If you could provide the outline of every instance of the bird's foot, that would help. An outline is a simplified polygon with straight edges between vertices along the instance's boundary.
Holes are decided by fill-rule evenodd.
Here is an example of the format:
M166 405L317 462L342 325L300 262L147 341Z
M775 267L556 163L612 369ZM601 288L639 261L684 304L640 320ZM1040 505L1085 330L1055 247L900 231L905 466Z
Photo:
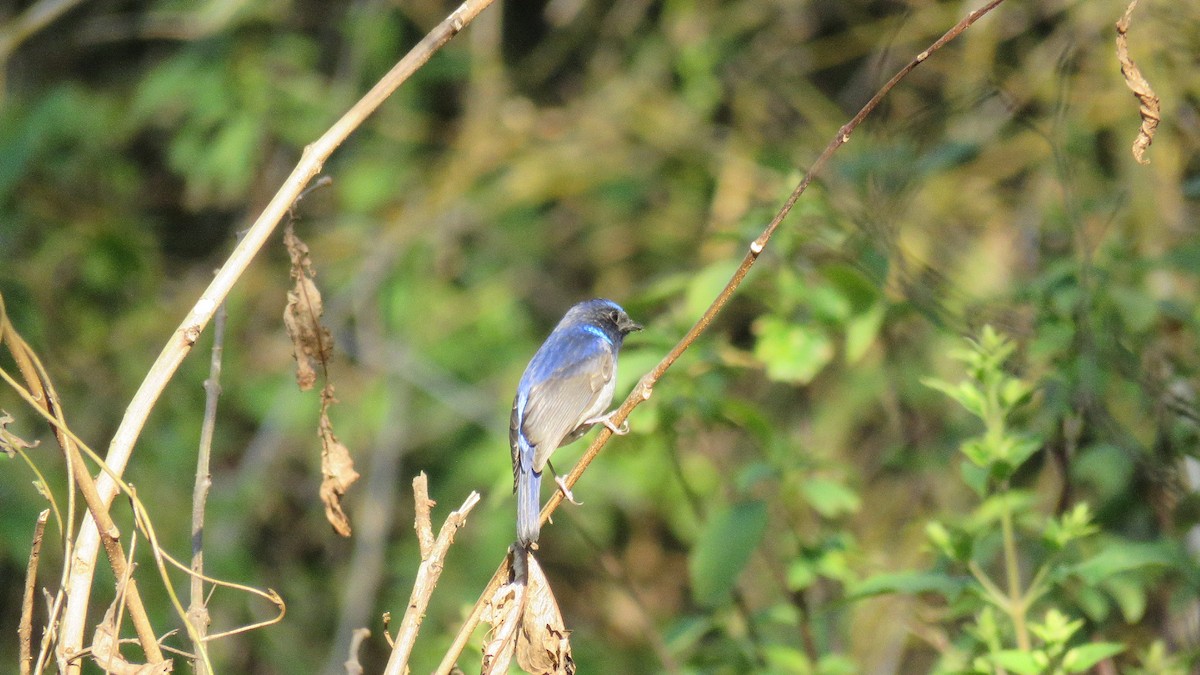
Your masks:
M622 422L620 426L615 425L612 421L612 417L617 413L617 409L604 415L584 421L584 425L588 425L601 424L607 428L615 435L623 435L628 434L630 429L627 420Z
M556 484L562 492L566 500L575 505L582 505L582 502L576 500L573 495L572 491L568 488L562 477L555 475L555 482Z

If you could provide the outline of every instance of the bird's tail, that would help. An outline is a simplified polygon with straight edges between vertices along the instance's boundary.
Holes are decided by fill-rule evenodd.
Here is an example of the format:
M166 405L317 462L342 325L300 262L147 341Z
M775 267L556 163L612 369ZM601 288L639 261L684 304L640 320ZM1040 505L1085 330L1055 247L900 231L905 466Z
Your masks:
M535 471L531 468L518 470L517 483L517 537L519 545L526 547L538 540L540 528L539 520L540 512L540 487L541 473Z

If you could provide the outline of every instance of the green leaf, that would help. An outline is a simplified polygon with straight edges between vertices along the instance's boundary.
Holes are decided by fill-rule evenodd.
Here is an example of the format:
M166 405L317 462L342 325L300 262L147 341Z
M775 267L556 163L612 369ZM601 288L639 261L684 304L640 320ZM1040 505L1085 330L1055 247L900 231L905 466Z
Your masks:
M1085 672L1100 661L1125 651L1125 646L1119 643L1104 642L1100 643L1093 643L1070 649L1063 657L1062 665L1069 672L1074 673Z
M974 383L968 381L964 381L956 385L936 378L922 378L920 383L941 392L959 403L971 414L982 419L986 417L985 402L984 395Z
M1026 399L1033 392L1033 387L1027 383L1017 378L1009 378L1004 383L1001 389L1000 396L1002 406L1007 409L1013 408Z
M832 264L823 267L822 274L829 282L849 304L852 311L856 314L861 314L876 304L881 292L874 282L855 267L847 264Z
M1072 474L1083 484L1096 493L1095 503L1100 504L1119 495L1130 485L1135 469L1135 463L1132 454L1113 444L1099 442L1087 448L1085 452L1080 452L1077 458L1072 464Z
M945 525L937 521L931 521L926 524L925 532L927 537L934 546L949 558L953 559L955 554L951 544L951 537L949 532Z
M1020 514L1032 508L1037 500L1035 494L1027 490L1011 489L1007 492L996 494L988 498L971 514L970 521L974 528L982 529L1000 521L1002 515L1006 510L1015 514Z
M1064 614L1056 608L1052 608L1047 611L1043 622L1031 622L1029 628L1040 640L1048 645L1059 644L1064 644L1085 624L1082 619L1071 620Z
M828 654L819 659L817 670L818 675L852 675L861 671L858 664L845 656L837 654Z
M953 561L965 562L970 558L974 547L974 542L971 536L957 528L951 530L939 521L931 521L926 525L925 532L932 545L945 556Z
M765 646L762 651L769 672L792 673L803 674L815 672L811 663L804 653L795 647L779 644L771 644Z
M1194 274L1200 274L1200 242L1190 242L1172 246L1170 250L1162 256L1162 262L1166 265L1182 271ZM1200 187L1200 181L1194 179L1189 182L1194 192L1196 187Z
M713 628L712 619L706 616L682 616L669 626L664 635L664 640L673 653L685 653L693 649Z
M1143 618L1148 603L1147 590L1143 585L1144 580L1133 574L1118 574L1108 578L1103 582L1102 587L1117 604L1125 621L1131 624L1137 623Z
M1099 531L1098 527L1092 523L1092 518L1089 506L1086 502L1080 502L1070 511L1064 514L1058 519L1048 518L1042 532L1043 539L1055 548L1061 549L1074 540L1085 538Z
M818 577L818 571L814 562L806 558L802 557L795 560L789 565L786 582L789 590L795 591L802 590L807 588L817 581Z
M1030 436L1006 436L1005 441L1002 445L1005 460L1014 471L1024 464L1031 456L1043 447L1042 439Z
M700 317L726 285L737 268L740 261L732 261L724 260L708 266L692 277L687 289L685 305L687 314L690 321Z
M767 526L767 507L764 501L747 501L734 504L719 511L709 520L701 534L692 553L689 566L692 587L695 599L698 604L708 607L716 606L728 596L752 552L760 542Z
M988 492L988 470L969 462L960 462L959 466L960 470L961 476L965 484L969 487L981 498L986 496Z
M975 466L986 469L992 465L995 460L995 454L991 445L984 437L976 437L967 440L962 443L960 448L963 453Z
M1166 542L1157 543L1130 543L1115 541L1108 545L1097 555L1075 566L1073 572L1089 585L1097 584L1118 573L1149 567L1164 567L1178 564L1179 557L1173 546Z
M820 576L847 584L856 582L858 578L847 551L839 546L826 546L817 562L817 570Z
M899 572L874 575L853 586L848 595L848 599L859 599L872 596L893 593L912 595L927 593L935 593L952 602L958 597L967 586L968 581L943 574L930 572Z
M738 494L751 494L759 483L774 481L778 479L778 472L772 465L765 462L750 462L740 470L735 478L735 483Z
M834 518L840 515L853 513L857 512L861 504L859 496L840 482L819 478L811 478L804 482L801 489L807 502L819 513L826 518Z
M844 323L851 316L852 308L850 301L835 287L824 284L819 284L811 287L807 299L807 305L816 319L832 326Z
M885 315L885 307L881 302L872 306L866 311L851 317L846 321L845 332L845 359L848 364L854 364L864 356L877 337Z
M833 359L835 351L833 342L823 330L815 326L788 321L778 317L766 316L756 322L755 327L758 338L755 347L755 356L765 364L768 376L774 380L807 384Z
M1040 675L1043 671L1045 664L1041 663L1045 658L1038 659L1038 652L1029 652L1018 650L1002 650L989 655L990 660L997 665L1007 670L1024 675Z

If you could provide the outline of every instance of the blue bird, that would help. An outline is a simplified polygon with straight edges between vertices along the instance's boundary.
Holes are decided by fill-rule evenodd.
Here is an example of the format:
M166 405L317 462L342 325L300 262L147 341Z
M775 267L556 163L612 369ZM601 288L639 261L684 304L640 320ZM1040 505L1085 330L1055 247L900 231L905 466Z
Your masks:
M570 308L530 361L519 383L510 418L510 441L514 478L514 491L517 495L517 538L521 546L529 548L539 537L540 479L552 453L559 447L577 439L595 424L603 424L615 433L626 433L628 428L619 429L610 421L613 413L603 414L612 401L615 385L617 357L625 335L642 329L619 305L607 299L595 299L582 302ZM568 500L575 500L559 476L555 475L556 482Z

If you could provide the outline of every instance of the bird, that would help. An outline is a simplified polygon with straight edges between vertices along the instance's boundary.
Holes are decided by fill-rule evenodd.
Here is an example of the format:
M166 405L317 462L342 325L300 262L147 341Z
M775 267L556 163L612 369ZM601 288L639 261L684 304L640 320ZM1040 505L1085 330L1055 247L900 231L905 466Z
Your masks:
M617 434L626 433L628 426L617 427L610 420L615 411L603 414L612 401L615 385L618 354L626 335L644 328L631 319L621 306L608 299L598 298L581 302L571 307L530 360L519 382L510 417L510 442L517 507L517 541L523 548L535 547L539 534L541 473L549 466L557 484L568 500L578 503L548 461L558 447L575 441L596 424L602 424Z

